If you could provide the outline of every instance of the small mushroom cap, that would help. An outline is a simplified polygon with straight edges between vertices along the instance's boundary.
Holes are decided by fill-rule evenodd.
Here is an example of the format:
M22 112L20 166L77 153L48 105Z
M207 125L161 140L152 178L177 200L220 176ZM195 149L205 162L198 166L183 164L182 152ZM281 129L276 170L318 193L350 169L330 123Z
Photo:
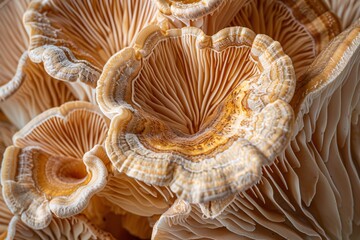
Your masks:
M52 213L59 217L69 217L79 213L84 210L93 195L105 187L108 172L107 167L109 160L101 157L105 155L102 147L108 128L108 121L93 104L82 102L69 102L60 107L51 109L41 114L32 120L13 137L14 145L7 148L4 157L2 167L2 174L3 196L10 210L16 215L20 215L23 222L34 229L41 229L46 227L51 223Z
M222 198L232 193L245 189L254 184L260 179L262 165L271 163L275 157L286 145L292 130L293 113L287 102L291 99L295 85L294 71L290 60L283 52L279 43L263 35L256 35L249 29L237 27L225 29L210 37L197 28L172 29L165 31L154 25L140 32L133 48L124 49L112 57L105 67L97 88L98 101L102 110L110 117L114 115L106 142L106 149L111 161L117 170L146 183L161 186L168 185L178 196L191 202L205 202Z
M93 88L94 88L102 70L104 64L113 54L130 44L135 34L145 25L152 21L155 16L156 8L152 1L146 0L129 1L125 0L97 1L55 0L51 1L43 0L37 0L32 2L24 16L24 22L27 28L30 38L29 55L33 62L43 62L46 70L53 78L72 82L77 85L79 96L86 92L91 101L95 101Z
M57 80L49 76L45 71L42 65L34 63L29 59L27 52L24 52L19 61L16 73L8 82L0 87L0 106L3 112L16 127L21 128L32 119L39 114L50 108L59 106L66 102L76 100L71 89L66 83Z

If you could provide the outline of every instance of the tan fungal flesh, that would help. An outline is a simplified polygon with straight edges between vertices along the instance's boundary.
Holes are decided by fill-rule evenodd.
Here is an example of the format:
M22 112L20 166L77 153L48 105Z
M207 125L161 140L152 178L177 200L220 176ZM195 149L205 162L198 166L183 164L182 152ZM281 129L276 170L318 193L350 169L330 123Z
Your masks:
M131 44L133 37L142 27L154 19L155 9L151 1L144 0L132 1L123 0L99 1L95 0L89 1L76 1L68 0L66 1L54 0L49 1L39 0L33 2L24 17L25 25L29 28L30 40L30 45L29 50L31 59L36 62L44 62L45 68L49 74L58 79L70 81L80 81L94 87L104 64L114 53Z
M195 20L202 17L210 14L217 9L220 5L226 2L222 0L155 0L156 3L160 11L168 15L172 14L177 17L189 20Z
M56 240L60 239L75 240L90 240L95 239L114 240L115 238L109 233L103 231L92 224L91 220L82 215L78 215L74 217L64 218L60 218L54 217L51 221L48 227L38 230L32 229L20 221L15 219L11 225L7 237L11 239L24 240L32 239L33 240Z
M324 1L327 5L329 9L337 15L341 24L343 30L347 28L357 21L360 17L360 1L356 0L324 0Z
M222 1L210 14L205 14L197 19L189 22L178 16L174 12L165 14L165 17L170 19L167 25L179 27L186 25L200 27L206 34L213 34L219 31L225 27L234 26L240 26L249 28L258 34L266 34L275 40L280 42L286 54L292 59L298 80L301 80L301 76L314 59L320 52L334 37L340 33L341 27L339 21L334 14L330 12L329 8L320 1L310 1L298 0L294 1L286 0L251 0L247 1L235 0ZM181 9L185 11L192 11L192 4L184 4Z
M57 80L49 76L45 71L42 65L31 62L26 51L24 52L19 61L16 73L8 82L0 87L0 106L3 112L16 127L21 128L32 119L39 114L50 108L59 106L65 102L72 101L76 99L72 93L71 88L66 83Z
M93 104L83 102L69 102L58 108L54 108L43 113L32 120L14 136L14 146L8 147L4 155L3 166L6 171L2 171L2 181L4 198L11 211L17 215L21 215L21 220L29 226L35 229L40 229L49 225L52 218L52 213L60 217L68 217L80 213L87 205L91 197L105 186L108 172L107 167L109 161L100 145L103 144L108 128L108 121Z
M156 214L161 214L169 208L174 200L174 194L166 187L162 187L152 186L129 177L125 174L115 174L109 178L109 180L106 186L98 195L106 199L115 210L117 213L119 208L127 212L141 216L145 216L150 217Z
M107 120L94 105L83 102L71 102L63 105L59 108L53 108L33 120L19 132L14 137L14 142L15 146L23 148L28 146L39 147L43 150L54 155L63 156L76 159L82 159L83 155L90 150L96 145L100 145L104 142L108 129ZM67 117L58 117L59 114Z
M171 189L180 197L193 202L202 202L216 199L245 188L255 183L260 175L260 167L264 164L270 163L274 157L284 146L291 131L292 111L286 103L292 96L295 82L293 68L289 59L282 51L280 45L264 35L255 36L253 32L244 28L228 28L211 37L207 36L197 28L184 28L180 30L170 30L163 34L156 26L150 26L142 31L135 43L136 51L130 48L124 50L114 56L105 69L97 89L98 100L103 111L112 116L119 113L113 120L106 143L107 152L117 170L147 183L157 185L170 185Z
M10 222L13 216L13 215L8 208L3 199L2 194L0 194L0 239L3 239L2 236L7 234L9 222ZM1 186L0 185L0 190L2 190Z
M251 59L250 54L251 48L247 46L228 48L221 52L217 52L210 49L201 50L199 49L193 49L197 38L189 36L187 40L178 38L167 41L160 42L149 58L144 61L144 66L134 83L133 101L136 105L141 106L141 109L165 122L170 128L175 129L186 135L192 135L202 131L212 122L217 110L219 106L238 85L243 81L260 74L255 62ZM189 45L183 45L185 41Z
M22 16L25 11L29 1L25 0L11 1L7 0L0 3L0 36L1 34L0 43L0 87L5 84L12 79L17 69L18 61L23 53L26 49L28 44L28 37L26 33L25 29L22 23Z
M300 1L258 0L252 0L245 3L238 13L233 19L229 26L243 26L251 29L258 34L265 34L277 41L279 41L286 54L292 59L298 80L322 49L330 42L330 40L340 33L340 27L337 18L323 5L319 2L298 0Z

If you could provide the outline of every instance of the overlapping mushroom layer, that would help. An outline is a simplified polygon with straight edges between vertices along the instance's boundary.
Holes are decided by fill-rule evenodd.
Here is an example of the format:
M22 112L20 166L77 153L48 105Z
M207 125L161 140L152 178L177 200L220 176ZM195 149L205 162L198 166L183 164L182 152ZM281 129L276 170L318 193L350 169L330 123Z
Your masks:
M99 111L97 107L85 102L69 102L58 108L51 109L36 117L17 133L14 137L14 145L7 148L4 157L2 167L2 182L4 199L10 210L15 214L20 215L23 222L34 229L40 229L49 225L52 218L52 213L59 217L69 217L81 212L86 206L91 196L103 188L107 181L106 159L101 159L103 152L101 145L105 138L108 128L108 121Z
M359 76L360 62L360 20L356 25L344 32L335 39L316 60L305 75L306 84L298 90L294 97L293 104L297 118L294 137L290 144L271 166L265 167L262 180L252 188L238 195L230 205L215 219L203 218L203 210L198 206L189 204L184 201L177 201L160 219L154 228L153 239L183 239L190 235L195 239L216 239L220 238L235 239L242 237L249 239L262 239L270 237L274 239L357 239L359 232L360 195L359 168L360 170L359 132L360 80Z
M24 20L29 32L30 38L29 55L33 62L44 62L45 69L52 77L62 80L73 82L77 85L78 95L79 99L86 99L86 95L91 101L95 101L94 97L94 93L90 88L95 87L103 66L108 59L115 53L130 44L134 36L140 29L153 20L155 16L156 9L152 2L147 0L128 1L126 0L117 1L113 0L109 1L100 1L94 0L90 1L58 0L37 0L32 2L24 16Z
M103 111L113 117L106 144L107 152L114 166L121 172L147 183L158 185L169 185L178 196L192 202L202 202L221 198L229 194L246 188L257 182L261 175L261 166L271 163L277 153L283 149L288 140L292 130L293 113L287 102L291 99L295 86L294 72L290 60L283 52L278 43L263 35L256 36L251 30L244 28L228 28L211 37L205 35L201 30L194 28L173 29L163 32L156 26L149 26L140 33L135 43L135 47L125 49L113 57L105 67L97 89L98 101Z

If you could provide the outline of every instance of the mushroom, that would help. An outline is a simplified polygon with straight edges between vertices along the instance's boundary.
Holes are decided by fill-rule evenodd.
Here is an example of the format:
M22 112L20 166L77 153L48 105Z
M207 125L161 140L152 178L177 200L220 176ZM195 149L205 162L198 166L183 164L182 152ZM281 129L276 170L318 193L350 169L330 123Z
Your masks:
M191 204L179 200L161 217L154 227L152 239L182 239L186 238L197 239L237 239L241 237L248 239L260 239L264 238L283 239L357 239L360 231L360 181L359 175L360 163L359 140L360 84L360 19L354 25L335 38L330 44L315 60L304 75L304 85L298 88L291 103L294 108L296 119L293 138L284 152L279 155L273 164L263 168L263 175L261 181L249 189L237 195L233 202L218 216L214 219L202 217L201 205Z
M113 54L130 44L135 34L144 26L155 19L156 8L152 2L148 0L139 0L135 1L121 0L100 1L94 0L88 1L64 0L36 0L31 3L24 16L24 22L27 28L30 38L29 55L32 61L38 63L43 62L46 70L53 78L71 82L76 85L78 99L89 99L94 102L95 100L95 93L94 88L102 70L104 64Z
M31 62L26 51L24 52L19 61L16 73L9 81L0 86L0 107L4 113L15 126L20 129L34 117L48 109L59 106L64 103L69 101L76 100L71 90L65 82L59 81L49 76L45 71L42 65Z
M329 9L337 15L341 23L342 29L345 29L357 21L360 17L360 2L357 0L324 0L324 1L327 5Z
M289 139L292 129L293 113L291 108L287 103L291 99L295 85L295 76L291 61L283 52L279 43L264 35L256 35L249 29L238 27L225 29L211 37L204 34L200 29L190 28L163 30L155 25L151 25L140 32L133 48L127 48L114 55L106 65L98 83L97 92L98 102L103 112L112 118L106 144L106 151L115 168L131 177L152 185L167 186L182 199L192 202L202 203L220 199L251 186L261 179L261 166L272 163L276 155L282 151Z
M51 109L39 115L33 119L13 137L13 145L5 150L2 166L1 179L4 200L13 214L20 215L23 222L33 229L43 229L50 224L53 214L61 218L71 217L83 211L93 195L105 187L107 180L109 161L102 146L108 130L108 119L103 116L96 106L86 102L68 102L60 107Z

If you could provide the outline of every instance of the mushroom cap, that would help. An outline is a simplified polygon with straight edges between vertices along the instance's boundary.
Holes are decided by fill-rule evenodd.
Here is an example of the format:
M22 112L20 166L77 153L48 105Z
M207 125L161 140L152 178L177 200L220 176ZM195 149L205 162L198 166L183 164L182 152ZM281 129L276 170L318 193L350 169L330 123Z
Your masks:
M147 0L139 0L135 1L121 0L100 1L94 0L89 1L61 0L37 0L32 2L24 16L24 22L27 28L30 38L29 55L32 61L39 63L43 62L46 70L51 76L57 79L73 82L77 82L78 87L87 92L89 99L95 101L94 92L90 90L95 87L105 62L115 53L130 44L135 34L145 25L152 21L155 16L156 8L152 2Z
M19 61L16 73L13 77L0 87L0 106L3 112L16 127L21 128L32 119L39 114L50 108L59 106L66 102L75 100L75 98L70 87L65 82L59 81L49 76L45 71L42 65L34 63L29 59L27 52L24 52Z
M0 3L0 36L1 34L0 43L0 86L6 84L15 74L17 68L18 62L23 53L26 49L28 44L28 37L24 27L22 23L22 16L25 11L28 4L29 0L7 0Z
M287 102L291 99L295 85L294 71L290 60L283 52L279 43L263 35L256 35L249 29L237 27L225 29L211 37L204 34L199 28L171 29L163 32L159 27L152 25L140 32L133 48L124 49L112 57L105 67L97 88L98 102L103 112L113 118L106 142L106 149L111 161L117 170L146 183L161 186L168 185L178 196L191 202L204 202L221 198L238 191L243 190L254 184L260 179L262 165L271 163L275 157L286 145L292 130L293 113Z
M79 213L84 210L93 195L105 187L107 179L109 161L102 147L108 128L109 121L102 115L96 106L86 102L69 102L57 108L53 108L41 114L32 120L13 137L14 146L7 147L2 164L2 176L3 194L6 204L13 213L21 216L22 221L34 229L41 229L46 227L51 223L52 213L59 217L69 217Z
M270 237L273 239L357 239L360 229L359 219L360 213L360 180L359 176L360 162L359 139L360 91L360 77L359 73L360 61L360 20L358 22L335 38L331 43L317 58L305 74L304 85L296 91L292 103L296 116L295 133L290 144L272 165L263 168L262 180L252 188L237 195L230 205L216 218L204 218L201 206L183 201L176 202L160 219L154 227L152 239L217 239L221 238L228 239L261 239Z

